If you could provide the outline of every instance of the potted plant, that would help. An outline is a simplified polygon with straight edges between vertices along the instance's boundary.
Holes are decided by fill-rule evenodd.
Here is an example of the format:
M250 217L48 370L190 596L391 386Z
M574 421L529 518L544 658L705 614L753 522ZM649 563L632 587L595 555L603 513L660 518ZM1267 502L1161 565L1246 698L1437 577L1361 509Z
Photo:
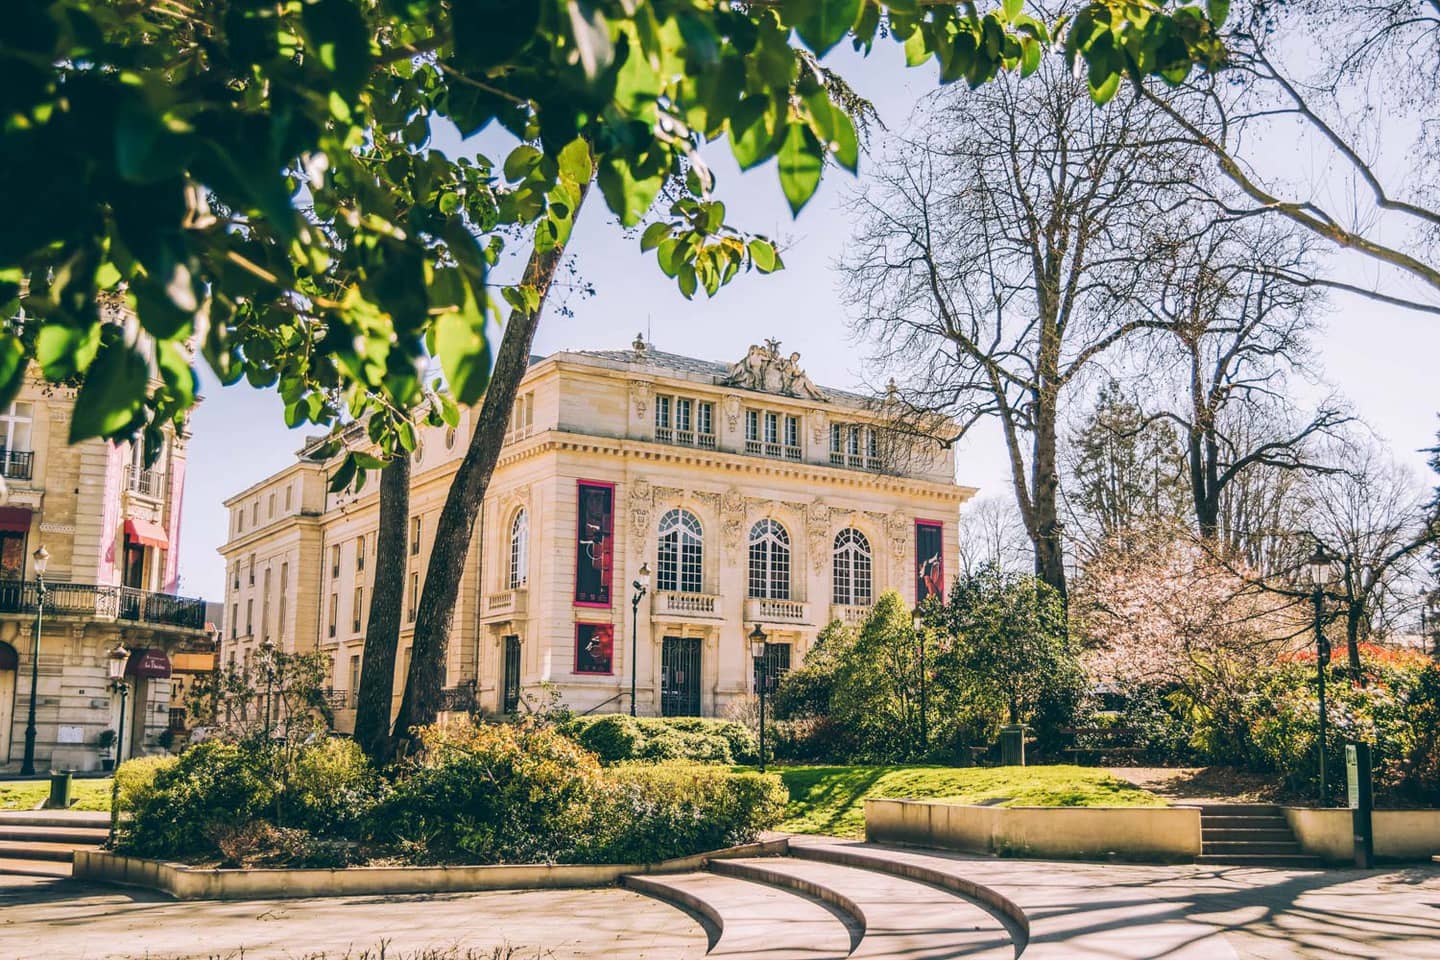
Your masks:
M107 728L101 731L97 736L97 742L101 755L102 770L111 771L114 766L114 760L113 751L117 737L116 730Z

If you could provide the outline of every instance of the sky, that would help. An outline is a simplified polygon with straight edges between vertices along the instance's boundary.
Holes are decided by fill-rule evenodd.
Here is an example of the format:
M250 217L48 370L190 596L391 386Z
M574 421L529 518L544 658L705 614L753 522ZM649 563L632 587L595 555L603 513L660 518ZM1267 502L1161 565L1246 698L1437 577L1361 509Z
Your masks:
M548 309L537 334L535 351L624 348L642 330L658 349L724 362L741 359L748 345L772 337L801 355L801 365L817 384L854 389L864 382L865 347L851 338L835 265L852 231L841 201L864 180L867 157L862 157L859 180L834 167L827 170L819 191L797 218L791 219L772 162L742 174L721 142L704 153L718 179L716 194L725 201L730 224L780 239L786 269L771 275L741 274L711 300L686 301L639 245L638 233L627 236L599 201L583 207L571 245L574 265L595 296L567 298L572 317ZM1424 448L1435 444L1438 403L1432 359L1440 355L1440 319L1346 296L1334 298L1316 345L1325 383L1302 389L1316 395L1331 387L1343 394L1400 461L1424 471ZM223 500L291 463L309 429L287 430L276 394L240 384L222 389L202 363L200 371L204 401L193 416L182 521L180 593L215 600L223 598L223 564L217 552L228 531ZM935 88L935 67L906 68L898 45L881 43L867 59L839 47L825 61L874 103L887 130L903 132L918 100ZM958 482L981 488L981 496L1009 496L1009 475L998 431L988 425L967 435L957 448ZM435 145L452 155L480 148L498 164L508 146L486 132L462 146L452 131L436 130ZM1303 166L1315 162L1297 142L1280 137L1273 148L1275 162ZM1366 282L1365 266L1342 267L1345 279ZM878 147L885 131L877 131L872 146Z

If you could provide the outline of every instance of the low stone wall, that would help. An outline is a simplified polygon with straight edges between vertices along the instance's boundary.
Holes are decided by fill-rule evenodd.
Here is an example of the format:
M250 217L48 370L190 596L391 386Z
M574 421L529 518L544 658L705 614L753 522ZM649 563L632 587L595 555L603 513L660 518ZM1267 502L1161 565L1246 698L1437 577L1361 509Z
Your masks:
M865 802L866 838L872 842L907 844L976 853L1063 859L1119 859L1164 862L1189 860L1201 854L1200 811L1189 807L999 807L971 806L930 801L869 799Z
M1400 861L1427 861L1440 854L1440 810L1376 810L1371 814L1374 834L1374 853L1377 860ZM1352 812L1347 808L1313 808L1285 807L1282 810L1304 852L1331 863L1352 863L1354 858Z
M230 900L481 891L486 890L599 887L614 884L625 874L686 872L703 868L707 861L718 858L784 855L788 850L787 840L766 841L654 864L555 864L413 867L359 867L336 869L212 869L97 851L76 851L73 867L74 878L155 889L182 900Z

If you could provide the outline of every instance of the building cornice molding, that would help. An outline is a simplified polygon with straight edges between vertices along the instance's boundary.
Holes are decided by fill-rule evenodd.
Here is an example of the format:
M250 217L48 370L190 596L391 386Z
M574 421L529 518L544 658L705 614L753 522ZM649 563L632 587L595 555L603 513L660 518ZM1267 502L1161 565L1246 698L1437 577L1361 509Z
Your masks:
M938 500L963 504L977 492L977 488L931 480L867 472L818 464L793 462L629 439L609 438L552 430L537 434L513 450L501 453L496 469L552 452L571 452L613 457L622 460L661 463L721 471L728 476L786 479L812 483L823 482L838 489L859 489L912 496L921 494Z

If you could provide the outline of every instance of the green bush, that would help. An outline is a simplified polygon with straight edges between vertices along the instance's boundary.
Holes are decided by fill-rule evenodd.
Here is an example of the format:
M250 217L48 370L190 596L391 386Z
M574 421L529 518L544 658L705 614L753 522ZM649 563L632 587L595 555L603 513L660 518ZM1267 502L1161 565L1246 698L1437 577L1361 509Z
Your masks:
M149 787L135 790L130 808L131 819L122 828L118 844L122 852L155 857L207 857L222 856L214 841L215 828L245 823L273 815L277 792L270 749L211 741L192 746L172 764L157 770Z
M304 828L318 835L351 835L380 797L384 783L354 740L339 738L326 738L303 748L295 757L286 779L284 795L284 820L288 825Z
M155 779L159 773L175 766L179 758L174 756L146 756L126 760L117 767L114 773L118 809L124 811L133 811L143 796L153 789Z
M774 827L782 817L789 795L778 775L749 772L735 772L707 764L673 763L669 764L619 764L606 771L613 786L596 847L587 852L586 859L620 863L650 863L755 841L761 831Z
M421 862L503 863L554 862L574 858L581 849L593 846L594 811L604 806L608 786L596 757L557 731L532 725L476 725L464 720L423 728L418 735L424 752L403 767L391 793L375 809L369 832L371 840Z
M690 717L659 718L655 717L632 718L627 715L609 714L574 718L561 725L560 730L607 764L636 760L668 761L675 760L729 764L754 762L758 751L757 736L742 724L719 719Z

